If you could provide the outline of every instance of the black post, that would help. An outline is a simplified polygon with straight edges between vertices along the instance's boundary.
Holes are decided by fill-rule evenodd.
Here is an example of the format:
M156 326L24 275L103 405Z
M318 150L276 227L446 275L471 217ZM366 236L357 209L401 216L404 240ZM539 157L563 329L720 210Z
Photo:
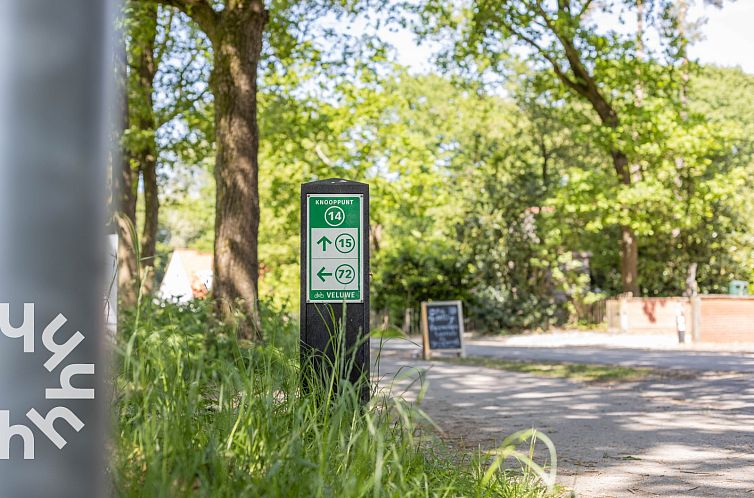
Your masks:
M339 179L330 179L303 184L301 191L301 286L300 319L301 362L303 374L308 375L310 365L316 374L327 376L334 365L351 367L339 374L361 387L360 395L363 402L368 401L370 395L369 382L370 363L369 334L369 188L367 184ZM335 333L344 329L344 338ZM341 363L336 362L337 349Z

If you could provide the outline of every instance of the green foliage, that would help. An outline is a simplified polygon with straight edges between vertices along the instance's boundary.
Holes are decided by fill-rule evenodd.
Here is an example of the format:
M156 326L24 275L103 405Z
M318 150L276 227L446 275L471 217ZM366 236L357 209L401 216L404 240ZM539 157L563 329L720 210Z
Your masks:
M439 37L447 50L439 59L443 74L413 75L389 62L389 49L375 37L375 18L361 32L337 29L337 21L373 11L370 2L271 2L271 15L259 92L261 224L260 228L261 294L281 305L299 300L299 183L331 177L342 177L370 183L373 304L377 313L388 311L393 325L400 325L405 307L416 308L422 299L464 298L472 328L494 332L566 324L586 302L622 291L618 240L621 224L631 227L639 238L639 286L645 295L676 295L685 291L688 268L695 262L700 292L724 292L730 279L750 280L754 273L754 197L750 186L754 173L754 100L751 90L754 78L738 70L691 65L686 108L680 104L679 31L667 2L646 2L647 28L661 38L660 48L638 60L635 35L609 32L597 25L592 11L586 11L576 24L558 21L557 32L573 31L596 82L620 116L620 127L607 129L590 106L558 79L545 55L568 67L558 41L532 20L542 18L533 0L504 3L483 1L462 4L432 0L417 3L420 34ZM205 40L182 15L175 14L169 31L162 10L157 41L172 40L167 75L188 67L185 80L158 77L159 95L170 97L158 115L185 108L157 134L163 160L161 249L182 245L211 251L214 195L211 102L203 93L211 57ZM631 186L617 181L609 151L616 146L627 154L632 172ZM632 1L593 4L621 16L634 15ZM574 268L582 255L588 255L588 267ZM542 51L519 37L529 33ZM556 3L544 4L551 20Z
M694 113L681 125L672 112L657 111L652 141L637 147L644 175L641 181L628 188L616 185L601 148L590 140L591 124L578 104L560 105L529 91L541 74L523 73L513 89L515 101L460 88L439 77L407 76L383 81L380 87L352 89L343 109L313 100L264 103L266 122L275 124L262 146L263 228L262 259L269 270L262 282L264 292L284 302L296 302L298 287L298 192L291 186L315 177L347 176L368 181L372 187L373 290L376 310L388 309L393 323L400 323L404 307L416 307L422 299L460 297L468 301L467 310L475 329L492 331L543 327L568 321L584 299L594 299L589 289L610 293L620 292L616 224L627 220L642 235L641 284L646 295L666 295L683 293L688 263L698 261L700 289L705 292L722 291L731 277L751 267L750 193L745 186L752 156L741 139L743 118L721 125L706 122ZM587 284L583 272L563 271L573 251L591 254ZM683 156L686 168L679 188L676 157ZM692 110L699 97L690 95Z
M401 323L405 308L417 308L418 303L431 300L464 300L468 297L466 280L469 272L459 257L457 246L444 239L423 239L420 233L416 232L414 238L402 240L400 245L395 245L378 252L373 262L376 271L372 286L374 294L373 302L376 310L389 310L393 323Z
M735 109L723 95L738 94L730 85L750 86L741 72L713 70L712 81L719 80L728 91L713 89L703 76L694 78L688 104L679 95L686 90L679 65L688 41L688 26L682 25L670 1L644 2L646 28L658 36L650 50L637 38L648 33L621 33L598 25L599 16L635 16L635 3L623 1L594 4L578 1L551 3L534 0L502 3L480 0L461 5L441 1L427 0L415 9L422 21L416 28L420 35L445 41L444 69L491 88L517 75L519 82L513 93L533 125L527 132L538 138L543 170L556 171L561 181L547 186L535 205L549 208L539 220L536 233L547 251L587 250L595 256L593 268L594 283L611 293L620 291L617 251L617 227L628 227L639 237L639 284L643 295L681 294L685 290L688 267L699 264L698 278L701 292L721 292L732 275L747 274L751 255L750 192L741 191L745 178L751 178L750 140L742 141L751 125L750 96L742 97L742 109ZM627 156L631 181L617 181L613 162L616 151ZM720 116L712 120L693 111L700 109L707 112L716 106L724 107ZM508 55L516 44L523 63ZM532 258L508 256L511 263L520 264ZM554 257L550 257L548 275L552 274ZM554 120L540 111L556 115ZM525 287L534 290L534 281Z
M519 473L487 466L484 455L464 456L450 451L435 440L417 436L420 413L400 400L378 396L365 408L359 406L357 388L342 382L340 396L332 397L316 390L300 391L295 325L286 314L263 308L266 344L253 346L236 344L234 331L214 321L206 303L200 302L183 307L167 304L151 305L122 323L119 345L119 362L114 388L116 434L112 472L117 497L234 497L239 496L302 497L388 497L436 496L535 497L548 495L532 469ZM500 449L509 452L525 437L519 437Z

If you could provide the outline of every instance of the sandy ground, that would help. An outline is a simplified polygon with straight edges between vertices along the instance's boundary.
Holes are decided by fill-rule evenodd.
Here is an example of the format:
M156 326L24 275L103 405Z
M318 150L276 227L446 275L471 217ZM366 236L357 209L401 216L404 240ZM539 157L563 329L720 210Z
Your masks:
M749 369L749 355L729 355L719 364L728 365L726 372L707 372L699 368L694 379L651 381L615 384L590 384L498 370L422 361L415 356L418 349L405 341L391 341L382 349L379 371L382 386L411 400L419 385L410 381L423 371L428 388L421 406L442 428L450 442L469 448L493 449L507 435L518 430L535 427L551 437L558 450L558 481L579 496L754 496L754 376ZM648 351L632 350L638 362Z

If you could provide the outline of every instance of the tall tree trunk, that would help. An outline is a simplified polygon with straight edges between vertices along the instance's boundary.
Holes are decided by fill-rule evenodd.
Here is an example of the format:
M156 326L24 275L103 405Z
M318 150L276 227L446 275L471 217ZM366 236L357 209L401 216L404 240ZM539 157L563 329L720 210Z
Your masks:
M137 17L138 23L133 38L134 77L133 75L134 94L139 95L139 106L132 110L139 140L138 149L134 155L143 178L145 216L141 242L142 291L146 294L151 294L154 286L154 262L159 213L159 204L156 166L157 168L157 149L155 135L157 125L153 105L154 78L156 74L155 49L158 9L156 3L139 6Z
M606 96L602 93L593 75L589 71L588 67L583 61L570 32L554 32L562 45L570 68L575 78L570 78L556 62L552 62L553 68L559 79L570 89L589 102L601 120L602 124L616 131L620 126L620 121L617 113ZM623 225L619 228L621 233L620 244L621 270L623 292L630 292L635 296L639 296L638 275L638 247L635 233L630 226ZM614 169L620 183L627 186L632 184L631 171L627 155L617 144L612 144L610 151L613 162ZM566 19L571 16L567 2L559 2L559 15Z
M210 83L215 99L216 140L217 154L215 167L216 197L213 294L219 314L226 320L234 319L236 310L242 311L244 319L239 322L239 336L255 340L261 337L258 303L258 232L259 226L258 155L259 133L257 122L257 69L263 41L263 31L268 17L262 2L258 0L224 10L214 41L214 65Z
M142 237L142 242L141 265L143 275L142 290L145 294L150 294L153 292L155 280L154 270L159 213L158 183L156 169L157 164L154 156L149 156L141 163L142 177L144 188L144 194L145 216Z
M631 227L626 225L620 225L620 242L621 276L623 292L629 292L636 296L640 295L638 283L638 247L636 235ZM590 102L600 118L603 124L615 130L619 127L620 123L616 112L608 102L597 89L596 83L583 88L583 96ZM615 172L620 183L626 186L632 185L632 176L627 155L620 148L613 146L610 152Z
M217 152L215 165L216 203L213 282L213 296L219 317L227 321L235 321L239 310L243 318L238 324L240 337L252 339L262 338L258 302L258 241L259 219L258 164L259 131L257 124L257 69L261 53L264 29L269 17L262 0L228 0L221 11L215 11L209 0L140 0L144 3L160 3L176 7L192 18L207 35L212 43L214 59L210 85L215 101L216 143Z
M687 271L686 286L684 295L690 297L698 295L698 286L696 277L697 271L698 266L696 262L693 262L688 265Z
M620 255L622 290L626 293L630 293L634 296L639 296L640 294L638 283L638 245L635 233L631 227L626 225L620 225ZM632 182L628 158L622 151L614 150L611 153L613 160L614 168L620 182L624 185L629 186Z
M622 289L624 293L630 293L634 296L640 296L638 281L638 246L635 233L630 226L620 225L620 257ZM640 181L642 176L641 166L639 162L629 163L628 158L620 151L615 150L612 154L614 163L614 168L622 184L629 185L636 181ZM645 56L644 33L644 0L636 0L636 19L637 23L636 44L636 54L638 62L642 62ZM644 90L641 67L637 67L634 91L634 102L637 108L642 108L644 101ZM638 132L634 131L631 136L635 141L639 139ZM617 128L618 121L616 116L615 121L609 121Z
M131 163L129 149L121 138L120 153L117 162L113 161L113 180L115 184L116 219L118 238L118 249L117 253L118 261L118 297L122 307L133 307L137 301L139 276L135 235L137 194L135 176ZM127 59L125 38L118 45L116 61L116 81L118 88L120 138L129 125L129 106L127 90Z

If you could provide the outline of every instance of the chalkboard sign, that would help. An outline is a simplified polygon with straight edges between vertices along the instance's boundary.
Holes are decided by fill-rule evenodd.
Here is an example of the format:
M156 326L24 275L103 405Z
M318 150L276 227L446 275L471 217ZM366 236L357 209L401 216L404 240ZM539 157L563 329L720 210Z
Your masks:
M463 318L461 301L439 301L422 303L422 328L424 349L423 358L429 359L432 351L440 351L456 352L463 356Z

